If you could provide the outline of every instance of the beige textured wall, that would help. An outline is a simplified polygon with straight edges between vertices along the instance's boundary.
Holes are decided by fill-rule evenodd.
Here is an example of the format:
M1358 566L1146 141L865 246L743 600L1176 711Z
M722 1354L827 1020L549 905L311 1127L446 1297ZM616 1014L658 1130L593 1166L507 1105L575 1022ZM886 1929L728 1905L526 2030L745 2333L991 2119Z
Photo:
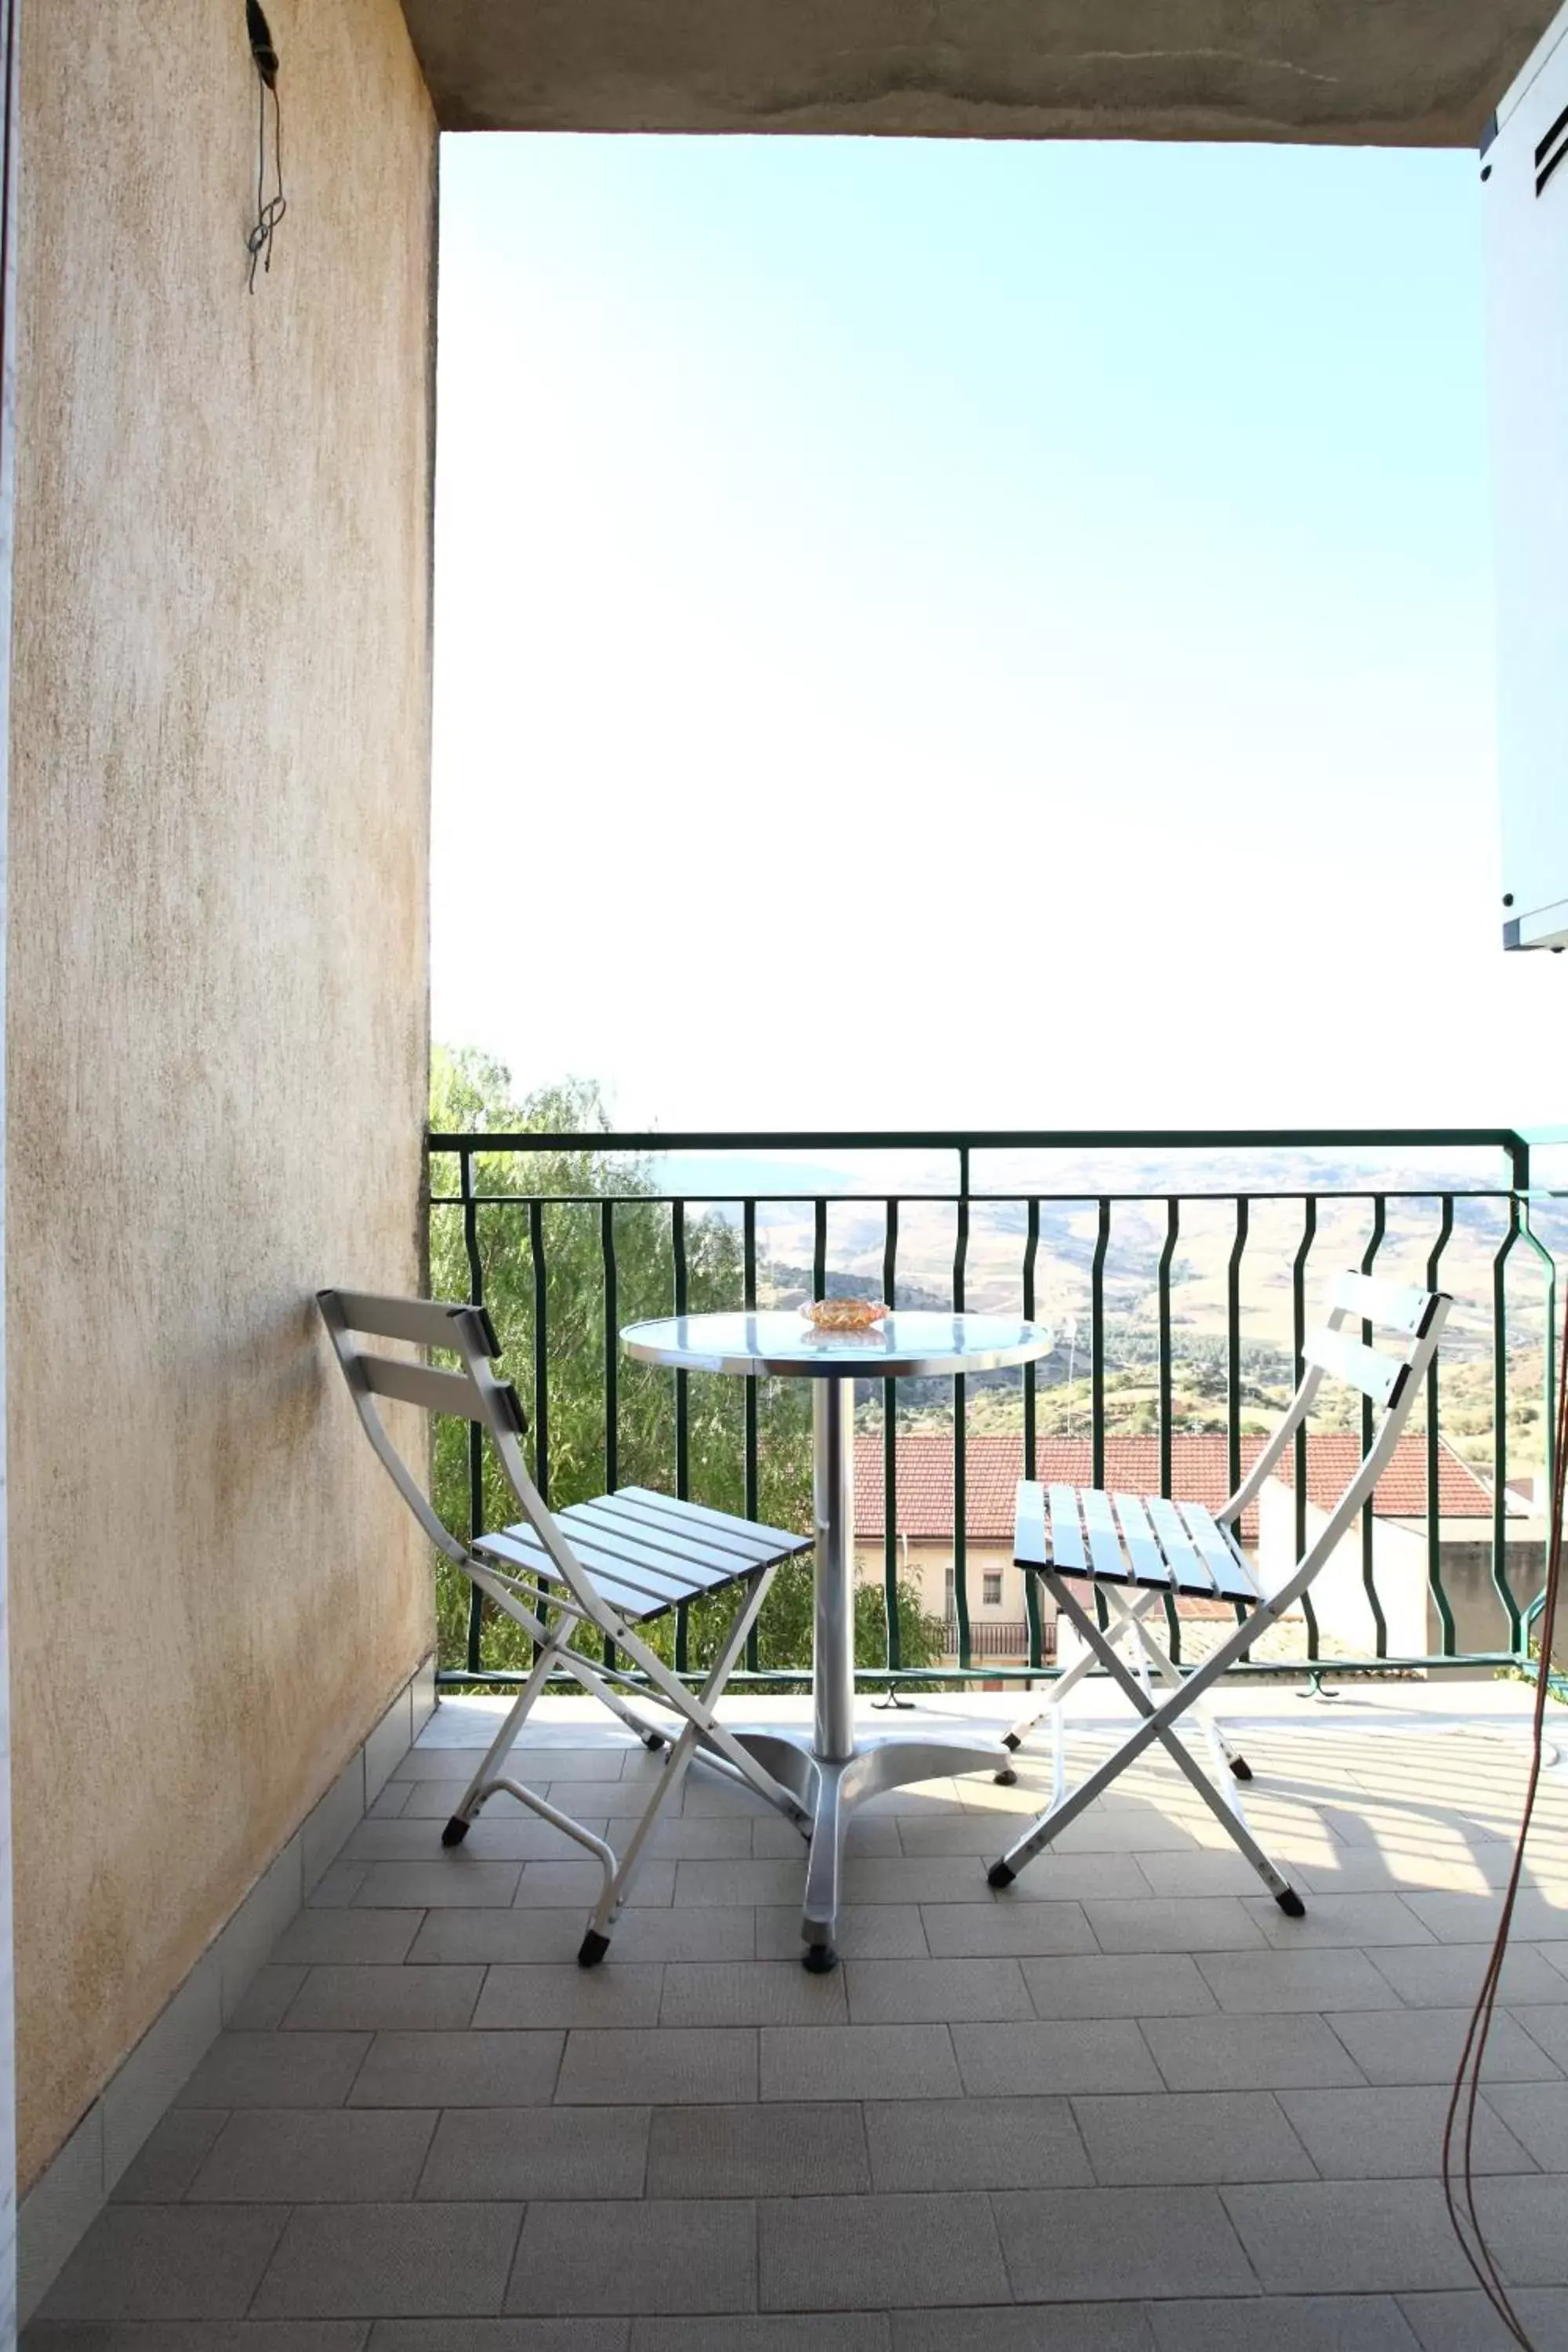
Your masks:
M24 0L18 504L11 823L9 1403L21 2181L30 2180L429 1644L427 1574L406 1517L359 1434L309 1303L319 1284L412 1285L426 1065L430 436L435 127L395 0L268 0L281 55L288 206L270 278L246 292L244 237L254 199L257 94L239 0Z

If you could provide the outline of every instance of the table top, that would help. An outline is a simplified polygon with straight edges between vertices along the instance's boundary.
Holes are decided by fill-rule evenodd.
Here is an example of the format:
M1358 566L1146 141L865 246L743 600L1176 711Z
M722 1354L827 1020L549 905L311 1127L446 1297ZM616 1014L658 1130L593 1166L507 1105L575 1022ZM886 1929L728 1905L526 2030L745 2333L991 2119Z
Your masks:
M639 1361L694 1370L747 1375L824 1377L917 1377L974 1372L1025 1363L1047 1354L1055 1343L1053 1330L1040 1324L977 1314L899 1310L866 1331L822 1331L808 1324L795 1309L756 1313L729 1312L672 1318L626 1326L620 1334L627 1354Z

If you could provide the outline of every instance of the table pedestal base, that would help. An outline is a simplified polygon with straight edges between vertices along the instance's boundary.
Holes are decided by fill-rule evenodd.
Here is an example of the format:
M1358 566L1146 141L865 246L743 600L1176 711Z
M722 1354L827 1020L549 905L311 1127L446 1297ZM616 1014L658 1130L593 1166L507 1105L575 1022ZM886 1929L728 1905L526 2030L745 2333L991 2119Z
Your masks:
M802 1916L803 1964L813 1972L825 1972L837 1964L835 1948L845 1835L852 1811L869 1798L899 1786L968 1773L1011 1773L1013 1757L999 1742L987 1748L950 1739L893 1738L859 1748L842 1761L818 1758L805 1744L781 1735L737 1732L736 1738L797 1800L811 1818L810 1846Z

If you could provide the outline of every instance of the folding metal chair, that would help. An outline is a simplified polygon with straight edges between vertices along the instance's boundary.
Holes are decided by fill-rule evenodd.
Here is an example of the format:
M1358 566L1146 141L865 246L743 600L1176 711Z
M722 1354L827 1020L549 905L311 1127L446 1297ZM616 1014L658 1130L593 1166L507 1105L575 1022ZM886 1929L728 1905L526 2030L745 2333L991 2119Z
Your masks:
M1257 1843L1246 1823L1237 1783L1252 1779L1250 1768L1209 1717L1204 1695L1300 1598L1376 1487L1438 1345L1450 1298L1349 1272L1334 1279L1327 1326L1309 1335L1302 1353L1307 1370L1280 1424L1238 1489L1215 1514L1194 1503L1022 1481L1016 1493L1016 1559L1044 1583L1085 1644L1081 1657L1055 1685L1047 1706L1015 1726L1003 1743L1012 1751L1048 1715L1056 1728L1053 1791L1050 1806L988 1870L990 1885L1003 1888L1154 1741L1162 1745L1289 1916L1303 1916L1302 1899ZM1370 1444L1328 1522L1293 1569L1268 1593L1237 1538L1241 1519L1310 1410L1325 1376L1349 1383L1381 1410ZM1066 1789L1063 1701L1073 1684L1097 1662L1130 1700L1140 1720L1121 1745L1071 1791ZM1243 1622L1199 1664L1186 1672L1174 1665L1148 1622L1151 1610L1184 1597L1234 1602ZM1212 1775L1189 1751L1175 1726L1193 1709L1209 1736ZM1402 1335L1406 1345L1397 1357L1368 1344L1373 1326ZM1102 1630L1078 1588L1087 1583L1104 1595L1110 1622ZM1362 1320L1366 1338L1352 1338L1342 1328L1350 1317ZM1155 1700L1151 1675L1167 1694Z
M657 1826L696 1754L754 1789L809 1834L810 1822L798 1802L717 1720L715 1707L781 1561L810 1548L810 1539L635 1486L552 1514L530 1479L519 1441L527 1426L515 1390L489 1369L501 1349L484 1307L325 1290L317 1298L363 1424L374 1447L432 1543L535 1643L535 1664L440 1839L445 1846L459 1844L488 1798L503 1790L591 1853L603 1871L603 1887L577 1957L584 1967L598 1962ZM607 1843L500 1768L550 1675L566 1672L666 1760L620 1858ZM388 1432L376 1401L385 1398L476 1423L488 1433L524 1516L516 1524L463 1543L443 1523ZM682 1603L733 1588L739 1602L701 1688L691 1690L647 1644L638 1631ZM363 1349L360 1333L457 1355L462 1369L451 1370ZM623 1694L628 1691L677 1717L675 1733L648 1720ZM573 1637L591 1627L613 1647L597 1660L571 1645Z

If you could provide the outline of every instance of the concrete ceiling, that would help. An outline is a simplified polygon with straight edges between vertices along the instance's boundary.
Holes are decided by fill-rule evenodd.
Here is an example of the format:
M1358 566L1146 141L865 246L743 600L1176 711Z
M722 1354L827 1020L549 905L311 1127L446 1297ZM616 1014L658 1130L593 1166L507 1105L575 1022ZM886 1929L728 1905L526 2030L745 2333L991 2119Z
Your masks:
M1472 145L1496 101L1557 9L1560 0L403 0L444 129L823 132L1003 137L1137 137L1438 145Z

